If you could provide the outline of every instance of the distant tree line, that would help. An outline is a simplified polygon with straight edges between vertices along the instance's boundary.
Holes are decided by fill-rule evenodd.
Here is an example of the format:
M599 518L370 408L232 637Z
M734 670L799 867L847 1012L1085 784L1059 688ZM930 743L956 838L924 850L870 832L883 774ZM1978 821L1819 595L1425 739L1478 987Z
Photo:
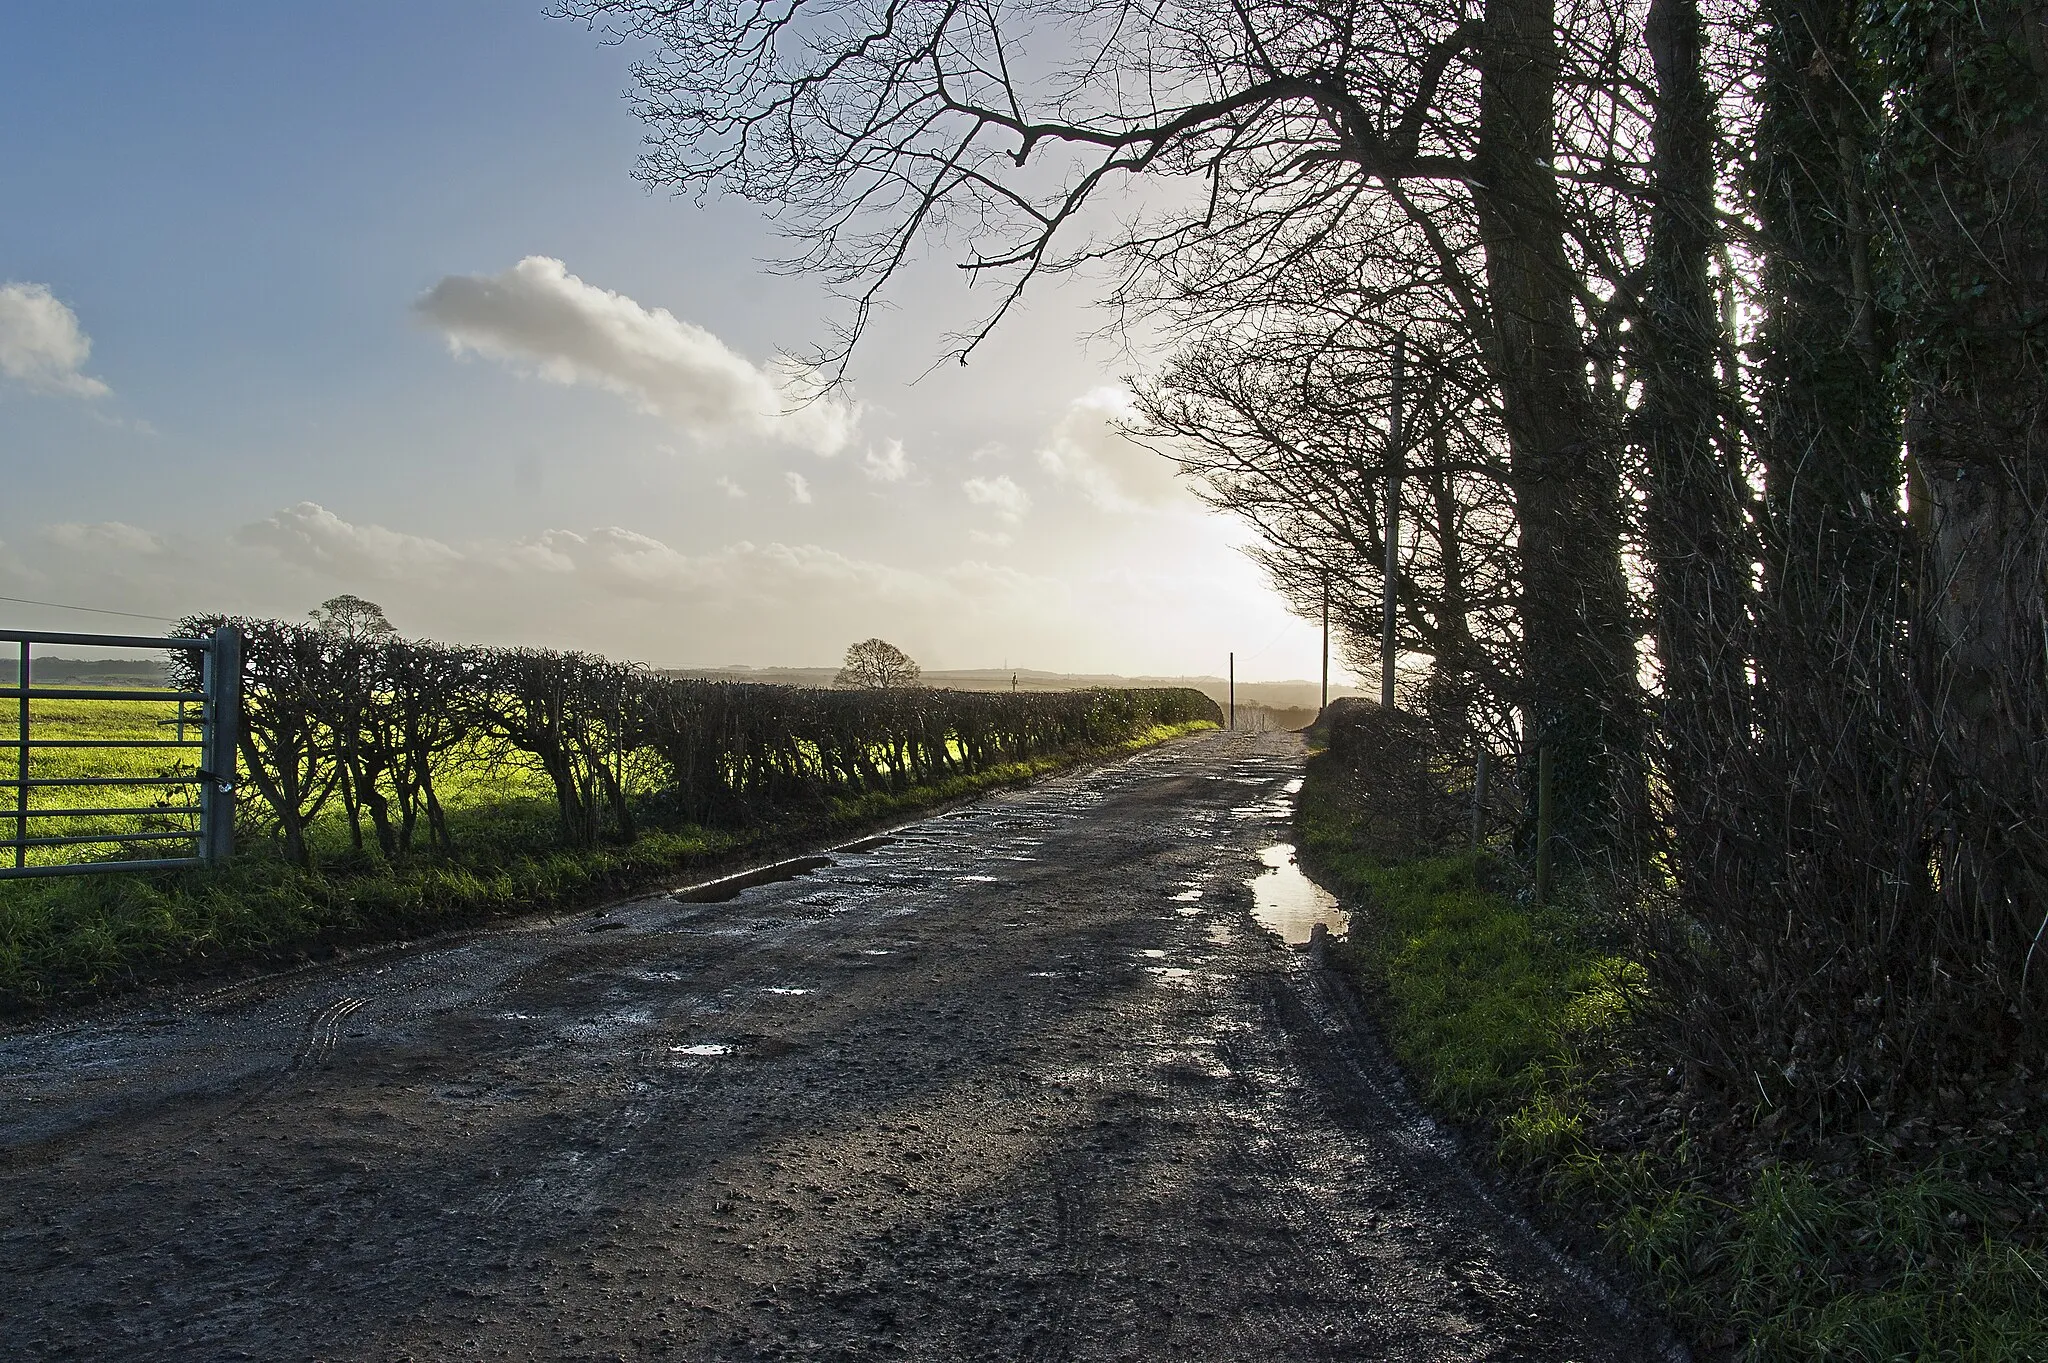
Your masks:
M1481 741L1552 758L1555 853L1631 924L1690 1079L1827 1123L2036 1063L2048 1038L2048 32L2032 0L1281 0L1269 3L1002 0L815 7L559 0L557 10L651 45L638 77L650 183L774 203L806 266L851 291L842 362L905 260L947 238L997 302L959 343L964 358L1039 275L1083 267L1109 279L1110 303L1175 338L1176 354L1140 391L1146 426L1221 505L1256 524L1275 580L1305 614L1328 607L1355 664L1376 668L1390 538L1400 647L1425 665L1402 705L1426 711L1446 760L1467 760Z
M1084 747L1117 743L1155 726L1221 720L1215 702L1193 689L1099 690L1051 693L972 693L908 687L832 691L657 677L641 666L577 652L451 646L402 638L377 615L356 611L310 623L200 616L180 623L192 638L228 622L244 632L244 718L239 742L247 815L271 827L290 861L310 866L309 828L322 816L339 810L355 849L397 859L422 845L452 851L453 833L439 794L452 781L516 769L538 774L553 798L563 837L574 846L633 839L643 819L731 826L843 798L895 791Z

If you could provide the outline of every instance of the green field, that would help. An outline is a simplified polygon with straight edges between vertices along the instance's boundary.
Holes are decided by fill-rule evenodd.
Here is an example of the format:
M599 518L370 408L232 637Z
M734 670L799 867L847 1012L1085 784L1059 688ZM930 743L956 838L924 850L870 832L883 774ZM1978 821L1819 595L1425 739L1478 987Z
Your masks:
M33 788L29 794L28 837L196 833L195 785ZM172 702L60 700L31 700L29 722L34 742L127 741L196 743L202 734L190 721L197 709ZM33 779L194 777L198 763L198 746L166 748L32 748L27 775ZM113 856L174 857L192 854L190 837L174 840L78 847L39 847L27 849L28 865L53 864ZM6 789L0 797L0 836L15 836L18 789ZM11 781L19 775L19 748L0 749L0 775ZM9 701L4 732L10 741L19 738L19 700ZM38 810L132 809L122 815L62 815L53 817Z

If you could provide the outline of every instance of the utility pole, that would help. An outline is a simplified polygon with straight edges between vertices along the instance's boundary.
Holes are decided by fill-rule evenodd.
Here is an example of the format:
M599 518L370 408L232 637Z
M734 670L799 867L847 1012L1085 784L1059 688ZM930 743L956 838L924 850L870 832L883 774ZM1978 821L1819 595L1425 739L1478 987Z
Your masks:
M1326 710L1329 703L1329 661L1330 653L1329 642L1330 610L1328 574L1326 569L1322 576L1322 654L1321 677L1321 708Z
M1404 335L1398 332L1393 341L1386 478L1385 551L1383 574L1381 676L1381 706L1389 712L1396 707L1395 684L1398 663L1397 590L1399 571L1400 500L1403 467Z
M1229 679L1228 683L1229 707L1229 729L1234 732L1235 728L1235 696L1234 673L1234 651L1230 651L1229 656Z

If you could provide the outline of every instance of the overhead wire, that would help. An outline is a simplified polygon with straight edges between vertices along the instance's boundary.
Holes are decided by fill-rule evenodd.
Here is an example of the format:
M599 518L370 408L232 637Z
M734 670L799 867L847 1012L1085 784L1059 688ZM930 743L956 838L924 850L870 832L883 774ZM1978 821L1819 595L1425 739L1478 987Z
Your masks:
M163 623L176 623L175 618L140 613L81 606L8 596L0 596L0 602L36 606L62 610L148 620Z

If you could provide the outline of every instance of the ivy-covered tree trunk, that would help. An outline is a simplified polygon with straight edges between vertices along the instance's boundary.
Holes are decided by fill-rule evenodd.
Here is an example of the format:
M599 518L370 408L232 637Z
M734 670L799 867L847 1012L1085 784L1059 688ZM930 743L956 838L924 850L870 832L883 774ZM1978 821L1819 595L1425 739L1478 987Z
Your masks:
M1899 422L1890 379L1892 325L1875 287L1880 256L1869 182L1882 89L1860 51L1860 9L1849 0L1765 0L1760 12L1764 53L1752 191L1765 245L1759 403L1763 475L1762 562L1757 658L1761 678L1757 742L1733 795L1742 812L1742 853L1714 888L1713 949L1723 1026L1699 1031L1720 1038L1732 1085L1807 1102L1853 1104L1876 1036L1852 1005L1858 998L1905 998L1925 963L1914 950L1920 892L1910 805L1913 776L1904 738L1909 698L1903 684ZM1792 1081L1791 1074L1829 1075L1828 1082Z
M1559 58L1552 0L1488 0L1478 58L1481 75L1480 133L1475 200L1485 259L1495 372L1500 384L1518 521L1524 639L1524 707L1534 741L1552 748L1558 813L1554 833L1564 849L1583 861L1604 861L1616 852L1626 790L1639 769L1640 726L1634 640L1621 557L1621 507L1617 435L1588 379L1588 357L1577 313L1576 275L1566 250L1564 212L1557 187L1555 105Z
M1938 875L1949 928L2000 979L2006 1007L2024 983L2031 1013L2048 997L2048 821L2048 512L2048 6L2017 0L1908 0L1886 8L1870 39L1894 90L1884 159L1897 248L1891 271L1900 301L1914 510L1922 551L1919 608L1921 688L1942 810Z

